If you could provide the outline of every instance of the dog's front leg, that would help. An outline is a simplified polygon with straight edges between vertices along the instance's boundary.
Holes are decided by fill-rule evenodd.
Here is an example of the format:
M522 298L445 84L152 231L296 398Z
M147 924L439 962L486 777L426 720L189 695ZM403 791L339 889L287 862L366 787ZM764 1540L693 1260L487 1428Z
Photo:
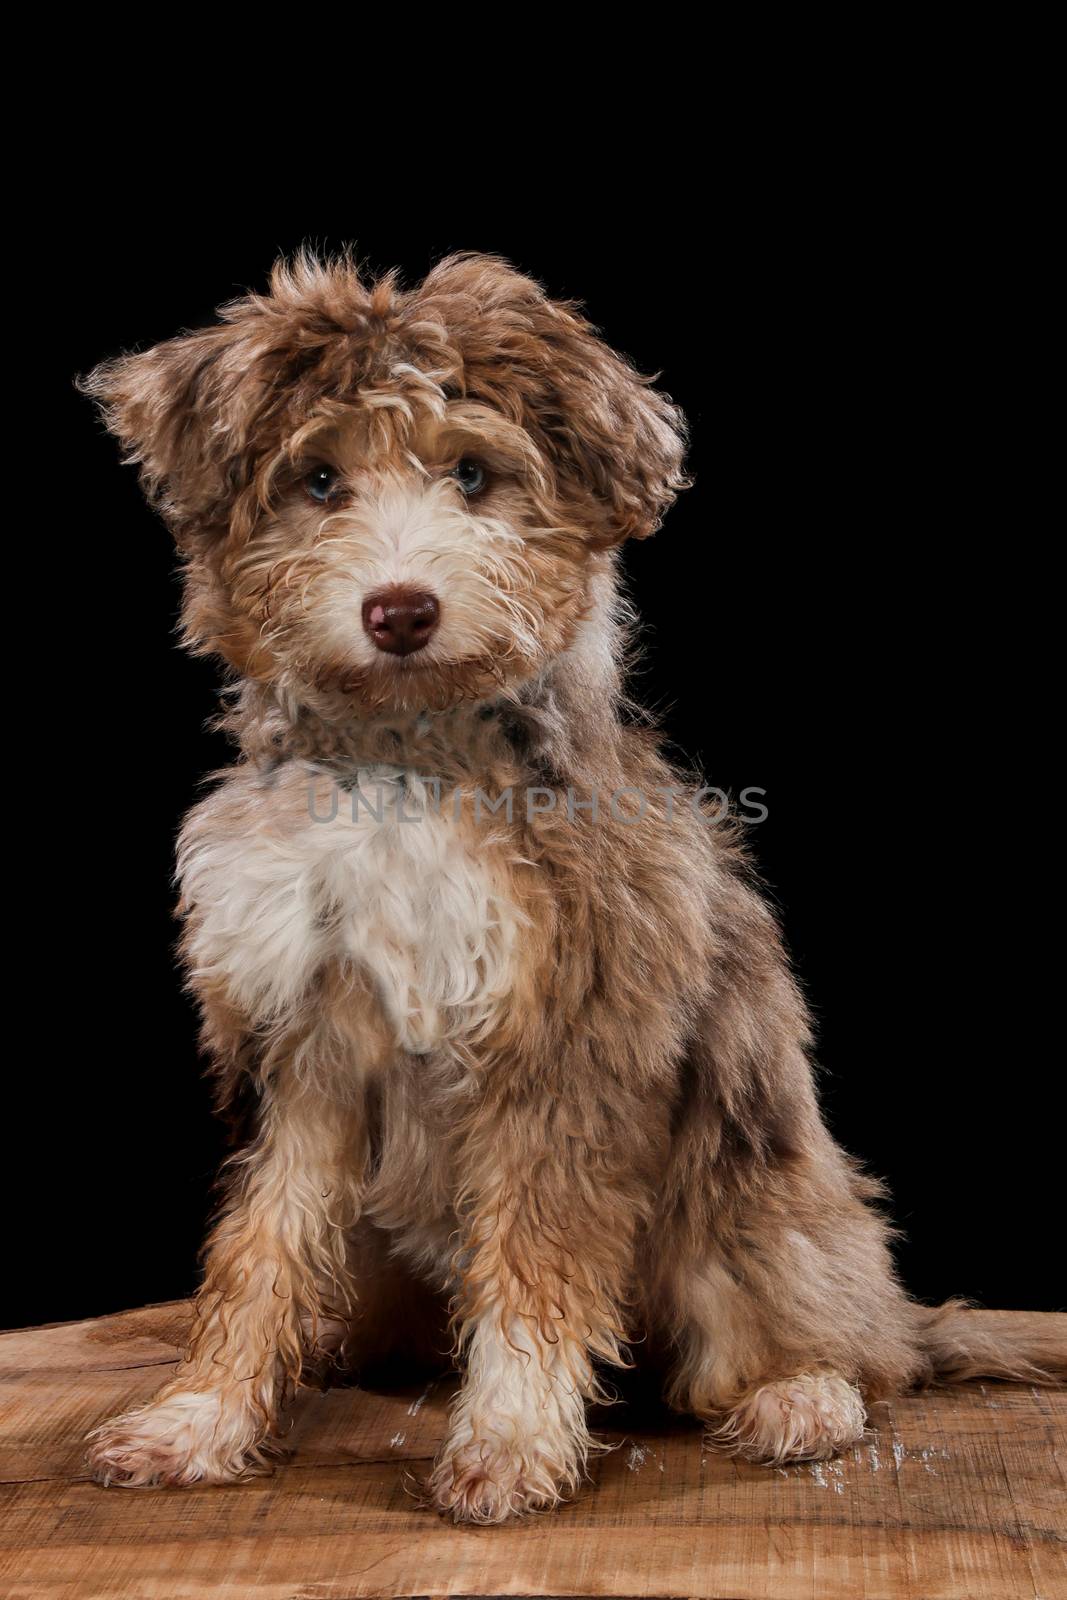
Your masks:
M190 1348L169 1382L151 1402L102 1424L90 1437L90 1470L101 1481L129 1486L231 1481L262 1468L276 1430L280 1403L299 1377L304 1345L331 1312L343 1313L352 1297L345 1261L345 1236L358 1215L365 1146L363 1114L331 1101L285 1072L267 1094L257 1139L239 1158L230 1202L208 1243L205 1281L198 1298Z
M468 1205L457 1264L459 1345L465 1367L464 1383L452 1410L449 1433L429 1482L435 1505L458 1521L497 1523L513 1513L553 1505L578 1485L591 1445L584 1405L600 1395L593 1358L625 1365L619 1310L630 1270L634 1224L640 1209L625 1178L617 1184L603 1167L604 1146L578 1113L543 1090L541 1099L499 1101L484 1110L467 1152Z

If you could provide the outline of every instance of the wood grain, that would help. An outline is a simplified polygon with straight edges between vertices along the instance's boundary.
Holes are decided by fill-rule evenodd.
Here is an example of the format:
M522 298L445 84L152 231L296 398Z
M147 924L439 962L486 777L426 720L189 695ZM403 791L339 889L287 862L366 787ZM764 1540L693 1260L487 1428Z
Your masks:
M0 1335L0 1595L9 1600L341 1600L372 1595L695 1597L720 1600L1067 1600L1067 1400L1061 1391L1013 1385L975 1385L875 1406L869 1438L835 1462L775 1470L748 1466L703 1446L699 1430L641 1395L597 1417L598 1430L616 1446L593 1464L593 1482L563 1510L497 1530L447 1526L419 1503L419 1485L442 1435L452 1380L375 1391L340 1389L302 1396L289 1440L294 1454L270 1478L225 1488L135 1492L101 1489L84 1478L83 1432L115 1409L148 1397L162 1380L188 1320L188 1306L181 1302L88 1322Z

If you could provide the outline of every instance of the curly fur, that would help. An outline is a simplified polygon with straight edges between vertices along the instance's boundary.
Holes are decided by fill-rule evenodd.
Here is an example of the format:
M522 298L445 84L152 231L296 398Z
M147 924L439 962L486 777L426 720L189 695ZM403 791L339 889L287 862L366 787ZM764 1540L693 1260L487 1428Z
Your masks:
M84 381L176 538L185 569L184 640L225 662L237 762L187 818L180 846L184 960L224 1108L252 1103L255 1135L231 1165L228 1202L211 1238L190 1351L157 1400L95 1430L90 1461L104 1482L135 1484L230 1480L266 1465L283 1404L316 1354L359 1362L398 1339L432 1350L449 1326L465 1377L429 1494L453 1518L490 1523L574 1491L591 1446L584 1409L638 1336L667 1355L670 1401L704 1419L720 1441L768 1461L830 1453L863 1431L863 1400L942 1375L1064 1373L1064 1352L1049 1341L974 1336L959 1309L916 1307L894 1279L876 1185L831 1140L813 1094L807 1013L737 839L686 802L686 784L620 699L627 618L618 594L614 553L625 538L650 535L684 481L681 414L567 306L495 257L451 256L410 292L391 275L367 284L350 258L278 265L268 291L224 306L218 325L103 364ZM361 603L381 585L413 585L440 600L440 625L425 650L384 656L360 626ZM452 473L463 456L484 466L485 489L465 496ZM325 463L339 486L327 505L309 497L308 473ZM593 790L630 796L598 814L566 798ZM505 797L532 789L553 803L509 812Z

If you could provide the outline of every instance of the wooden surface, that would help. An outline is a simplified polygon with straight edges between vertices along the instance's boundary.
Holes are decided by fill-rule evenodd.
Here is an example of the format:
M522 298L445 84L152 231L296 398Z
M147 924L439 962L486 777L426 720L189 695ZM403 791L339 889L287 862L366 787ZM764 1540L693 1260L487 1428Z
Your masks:
M332 1600L360 1596L688 1596L735 1600L972 1600L1067 1596L1067 1515L1064 1450L1067 1397L1056 1391L987 1383L876 1406L869 1438L837 1461L778 1470L749 1466L703 1447L698 1428L647 1403L602 1413L596 1423L618 1447L595 1461L593 1482L564 1510L499 1529L456 1529L419 1505L418 1488L442 1433L451 1380L376 1392L342 1389L302 1396L289 1442L295 1454L272 1477L225 1488L143 1491L99 1488L84 1477L81 1436L107 1414L148 1397L166 1375L189 1315L183 1303L87 1322L0 1335L0 1595L5 1600L104 1600Z

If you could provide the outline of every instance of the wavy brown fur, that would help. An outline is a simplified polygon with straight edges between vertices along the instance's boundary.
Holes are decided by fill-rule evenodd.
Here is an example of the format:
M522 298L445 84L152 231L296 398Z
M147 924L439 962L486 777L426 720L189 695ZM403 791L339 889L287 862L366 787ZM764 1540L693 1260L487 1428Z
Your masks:
M666 1356L670 1400L707 1421L719 1441L765 1460L832 1452L863 1429L862 1399L940 1377L1064 1375L1064 1350L1043 1332L982 1333L956 1305L933 1311L910 1302L894 1276L878 1185L833 1143L815 1103L807 1012L736 836L711 823L620 698L625 620L613 554L623 539L650 534L683 481L681 414L568 307L495 257L444 260L417 289L362 281L351 259L278 266L269 290L224 307L220 325L102 365L85 382L175 535L185 563L185 639L226 662L238 761L187 819L180 847L184 961L225 1106L254 1109L256 1132L231 1169L229 1201L210 1241L197 1325L186 1360L156 1401L97 1430L90 1455L97 1476L122 1483L225 1481L266 1465L282 1405L311 1359L380 1357L390 1337L438 1348L448 1314L465 1380L429 1491L454 1518L485 1522L553 1502L576 1486L591 1446L584 1406L638 1338ZM430 588L441 603L439 630L419 655L382 656L360 625L361 603L377 585ZM432 774L443 810L405 828L400 813ZM568 810L567 790L625 794L617 808ZM484 466L486 486L468 500L452 473L463 457ZM388 792L382 815L358 814L358 797L375 781ZM325 464L338 488L317 504L306 485ZM521 798L532 787L554 803L527 813ZM479 795L502 808L478 818Z

